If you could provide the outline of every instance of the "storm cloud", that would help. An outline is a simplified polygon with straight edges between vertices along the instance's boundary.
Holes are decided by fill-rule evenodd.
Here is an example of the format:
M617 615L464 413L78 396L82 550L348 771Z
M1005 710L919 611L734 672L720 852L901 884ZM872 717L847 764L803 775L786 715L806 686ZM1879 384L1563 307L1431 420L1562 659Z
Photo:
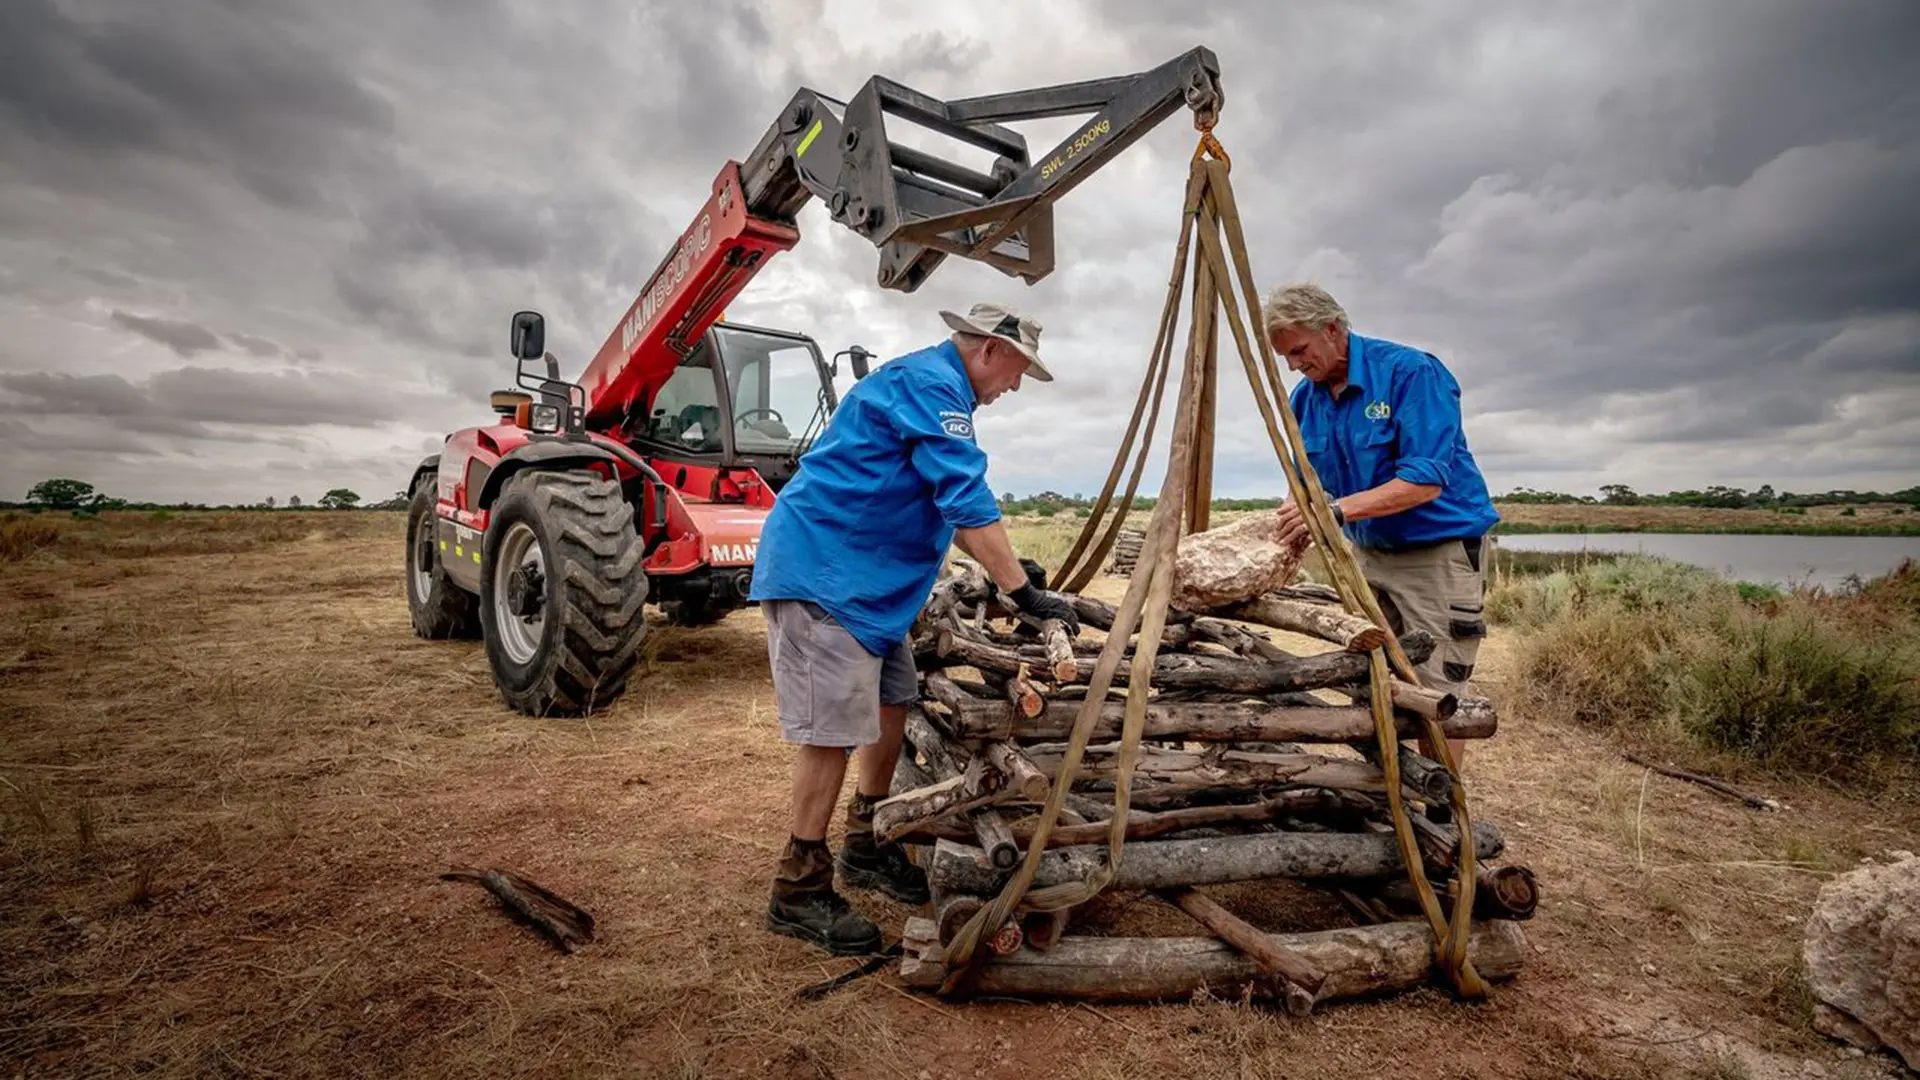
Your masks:
M1145 70L1196 44L1219 54L1228 101L1221 125L1261 287L1309 277L1333 289L1363 331L1432 350L1461 378L1471 441L1495 489L1701 486L1906 487L1920 474L1920 81L1909 75L1920 7L1901 0L1574 3L1494 0L1463 10L1438 0L1167 5L1146 0L977 3L901 18L895 5L832 2L605 5L572 0L331 4L16 0L0 7L0 398L0 491L14 499L47 474L75 475L129 498L246 500L346 486L384 496L449 429L486 420L485 392L511 382L507 318L525 306L548 314L550 346L572 372L590 357L691 217L724 162L744 156L800 85L845 99L874 73L948 99ZM1119 439L1155 333L1193 130L1176 115L1058 204L1059 270L1033 287L955 259L911 296L877 288L874 249L809 205L801 244L762 270L728 317L813 333L828 354L856 342L889 357L940 336L939 310L994 298L1036 315L1056 383L1032 384L979 415L996 490L1095 491ZM1222 495L1280 494L1283 484L1230 354L1216 470ZM1037 153L1073 126L1069 117L1024 126Z

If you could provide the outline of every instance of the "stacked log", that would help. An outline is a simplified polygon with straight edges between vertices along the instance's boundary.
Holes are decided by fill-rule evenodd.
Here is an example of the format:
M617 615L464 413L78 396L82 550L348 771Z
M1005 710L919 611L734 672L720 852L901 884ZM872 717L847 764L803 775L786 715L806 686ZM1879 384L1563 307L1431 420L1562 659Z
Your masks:
M1132 573L1144 541L1144 533L1138 530L1121 529L1115 537L1108 569L1110 573L1120 577L1129 577Z
M1367 689L1378 630L1306 590L1275 591L1212 610L1169 611L1147 688L1129 686L1130 663L1122 663L1105 700L1088 706L1085 686L1114 621L1113 607L1088 596L1071 596L1081 631L1029 624L999 604L977 568L964 566L937 586L913 632L923 691L912 711L895 793L875 810L876 833L907 846L929 875L933 917L909 921L902 972L909 986L939 987L949 975L943 952L956 931L992 900L1029 855L1042 809L1060 778L1075 723L1090 708L1092 729L1022 905L1006 924L984 933L972 987L997 994L1123 1000L1179 997L1201 990L1274 997L1298 1014L1324 1001L1407 988L1424 980L1433 964L1433 941L1396 840ZM1491 865L1505 849L1497 823L1474 820L1475 918L1467 952L1483 978L1504 978L1517 971L1524 951L1516 922L1531 916L1537 897L1533 875L1521 865ZM1082 880L1107 873L1105 891L1146 893L1189 915L1210 938L1085 937L1073 933L1077 912L1034 903L1035 890ZM1344 902L1362 924L1291 936L1261 933L1201 890L1226 883L1281 880L1315 887ZM1458 830L1426 819L1423 809L1447 804L1453 780L1446 767L1402 743L1396 760L1424 874L1444 905L1457 891ZM1426 718L1437 719L1450 739L1490 739L1499 725L1492 704L1400 685L1392 698L1399 738L1414 740ZM1143 732L1132 763L1122 859L1112 870L1110 849L1129 695L1145 696ZM1297 655L1274 644L1268 626L1320 639L1325 651ZM1436 643L1418 631L1399 639L1414 664L1430 655Z

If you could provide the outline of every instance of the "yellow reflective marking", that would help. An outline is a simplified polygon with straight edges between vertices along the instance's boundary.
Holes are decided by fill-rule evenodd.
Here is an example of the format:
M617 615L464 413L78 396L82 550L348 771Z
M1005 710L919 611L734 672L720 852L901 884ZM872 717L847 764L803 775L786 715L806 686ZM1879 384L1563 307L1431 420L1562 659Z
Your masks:
M447 542L442 539L439 543L439 549L444 552L448 546Z
M456 556L460 556L464 554L462 546L456 545L455 549L454 549Z
M472 554L473 561L477 563L481 562L481 553L477 551Z
M823 120L817 120L799 144L796 150L796 157L803 156L823 128Z

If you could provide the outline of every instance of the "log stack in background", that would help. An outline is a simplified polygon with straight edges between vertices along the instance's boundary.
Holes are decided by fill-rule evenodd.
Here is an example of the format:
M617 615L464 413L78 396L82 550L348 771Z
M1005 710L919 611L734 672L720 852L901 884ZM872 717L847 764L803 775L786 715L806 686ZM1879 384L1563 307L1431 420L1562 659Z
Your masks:
M1400 858L1387 807L1368 695L1369 655L1384 632L1343 611L1317 586L1283 585L1253 598L1207 610L1171 610L1154 665L1142 743L1133 775L1122 862L1106 893L1150 893L1194 918L1196 936L1143 938L1072 934L1076 911L1025 910L991 934L974 990L1002 995L1117 1000L1179 999L1196 992L1273 997L1302 1014L1319 1002L1407 990L1431 978L1434 944ZM993 600L979 568L964 563L937 585L913 632L923 683L892 794L875 812L876 833L903 844L928 871L933 903L906 923L902 978L912 987L937 989L947 974L942 950L959 927L995 896L1025 858L1036 818L1058 773L1114 608L1089 596L1071 596L1082 631L1022 624ZM1106 861L1130 664L1121 663L1032 886L1079 880ZM1475 822L1475 919L1468 954L1484 978L1508 978L1520 968L1525 941L1515 923L1531 917L1537 897L1532 874L1523 866L1494 864L1505 844L1497 823ZM1201 891L1210 885L1279 880L1297 882L1339 898L1355 924L1300 934L1263 934ZM1426 873L1443 902L1455 886L1456 832L1416 809L1446 802L1451 778L1443 766L1402 745L1398 762ZM1489 739L1498 729L1492 704L1399 684L1393 697L1403 739L1414 739L1421 716L1437 717L1450 738ZM1270 640L1268 626L1325 642L1321 652L1289 652ZM1419 631L1400 638L1414 664L1431 654L1435 641Z
M1130 577L1132 573L1144 541L1144 532L1132 529L1122 529L1116 534L1107 571L1118 577Z

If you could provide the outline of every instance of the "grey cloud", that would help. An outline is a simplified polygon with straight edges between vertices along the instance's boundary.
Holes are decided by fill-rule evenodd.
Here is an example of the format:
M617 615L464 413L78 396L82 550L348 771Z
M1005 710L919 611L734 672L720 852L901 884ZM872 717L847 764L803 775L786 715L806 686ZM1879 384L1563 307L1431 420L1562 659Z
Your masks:
M0 390L14 395L26 410L41 414L113 417L144 430L162 434L206 433L204 428L185 428L178 425L208 423L294 427L327 424L363 427L407 417L410 401L407 395L346 385L325 377L291 372L267 373L198 367L187 367L160 372L138 383L117 375L72 375L43 372L0 373Z
M5 391L112 451L115 483L231 488L234 461L290 490L314 465L289 446L222 442L282 433L318 444L352 423L353 451L323 457L361 490L408 468L439 427L484 419L483 392L511 379L503 332L511 310L542 308L566 370L579 371L684 227L722 162L745 153L798 85L844 96L875 72L953 98L1136 70L1203 43L1221 54L1229 103L1222 121L1260 285L1306 275L1328 282L1367 331L1431 348L1462 378L1473 440L1497 488L1530 482L1683 486L1789 466L1841 486L1911 461L1920 305L1920 83L1907 74L1920 9L1902 0L1583 4L1567 0L1488 0L1470 20L1437 1L1172 4L1094 0L1018 10L1020 32L990 3L876 25L824 3L606 6L575 0L320 5L19 0L0 9L0 293L12 321ZM1000 487L1094 490L1130 410L1163 294L1191 128L1176 116L1057 207L1061 268L1035 289L956 259L911 297L876 288L872 247L807 207L801 247L774 261L729 308L731 318L811 331L828 353L856 340L888 357L938 338L936 311L990 296L1040 313L1059 380L990 409L979 424ZM1228 348L1219 467L1223 493L1274 492L1281 483ZM153 349L120 350L100 333L103 311L109 324L201 361L220 351L254 370L175 369ZM38 469L47 459L10 450L4 470Z
M148 153L196 163L215 163L261 197L288 205L318 202L333 148L354 133L384 134L392 129L391 106L362 86L300 30L298 8L281 4L271 13L281 26L266 22L258 11L242 15L218 0L184 0L161 7L84 4L85 16L46 0L14 0L0 16L0 107L9 107L25 128L44 141L74 143L99 152Z
M216 350L222 347L221 339L207 328L191 322L136 315L115 309L109 317L113 323L167 347L182 357L190 357L196 353Z
M287 355L287 351L277 343L268 339L242 332L231 332L226 336L229 340L255 357L266 358Z

